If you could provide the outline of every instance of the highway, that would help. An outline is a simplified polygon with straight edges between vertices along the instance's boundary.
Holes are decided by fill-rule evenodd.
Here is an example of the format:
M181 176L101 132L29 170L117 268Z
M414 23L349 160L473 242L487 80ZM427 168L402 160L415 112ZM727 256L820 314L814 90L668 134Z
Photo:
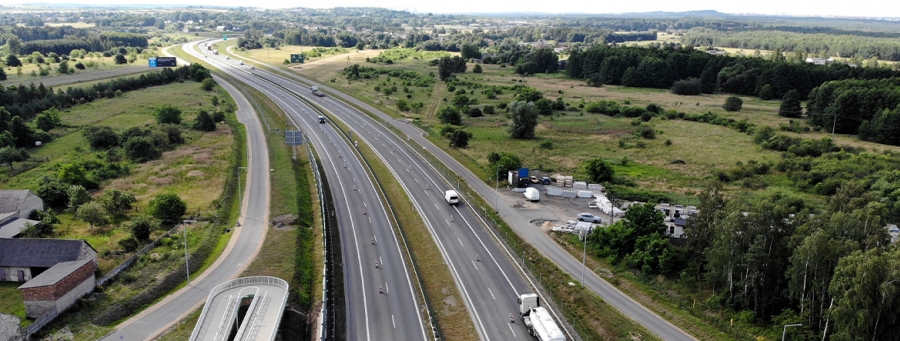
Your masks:
M371 147L402 185L431 233L451 272L481 339L486 340L528 340L532 338L520 321L516 299L519 294L529 293L533 291L511 260L509 255L498 243L495 238L474 213L466 202L454 206L448 205L444 198L444 190L455 189L412 148L402 138L395 135L379 123L345 103L329 96L321 97L312 95L308 87L265 70L255 69L254 74L291 89L308 100L315 103L343 122L353 130L354 139ZM517 323L510 323L511 314Z
M266 95L283 110L295 126L304 132L307 142L311 143L321 159L335 205L343 252L347 316L347 340L419 340L430 339L430 332L426 333L417 295L395 229L381 196L369 174L351 147L331 124L318 123L318 114L302 101L281 88L254 75L257 70L252 70L246 65L239 65L237 61L196 49L198 42L182 45L184 51L218 68L236 79Z
M495 190L486 184L452 157L429 141L418 128L402 121L395 120L374 107L322 84L280 69L271 67L280 74L310 85L315 85L324 91L375 115L383 121L388 122L408 136L416 143L424 147L445 165L462 178L488 203L494 203ZM589 272L585 277L583 285L620 311L664 340L697 340L695 338L635 301L593 272ZM500 205L495 208L511 228L522 238L534 246L547 257L576 279L581 279L581 261L570 255L557 244L542 230L533 228L528 219L510 205ZM261 66L265 63L253 60Z
M239 219L241 226L236 229L226 249L216 262L205 272L192 280L190 285L174 293L135 316L118 325L115 331L102 339L107 341L130 340L150 340L161 334L203 303L209 293L216 285L235 277L246 269L256 256L264 241L267 230L269 199L269 159L262 127L252 107L236 88L218 78L218 82L234 98L238 106L237 116L240 122L246 126L248 143L248 164L245 191L242 197L242 213Z

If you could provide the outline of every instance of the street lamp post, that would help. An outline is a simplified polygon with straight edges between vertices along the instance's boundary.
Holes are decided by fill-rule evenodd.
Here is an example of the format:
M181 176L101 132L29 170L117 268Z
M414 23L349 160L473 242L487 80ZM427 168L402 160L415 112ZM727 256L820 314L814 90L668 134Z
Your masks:
M238 190L239 210L238 209L240 215L241 210L243 193L241 190L241 186L240 173L241 170L245 170L248 168L246 167L237 167L239 172L238 173L238 177L237 181L238 185Z
M183 230L185 254L186 271L187 281L188 286L190 286L190 277L189 264L188 249L186 233L187 229L187 224L197 222L194 220L183 220L182 224L184 228Z
M586 232L582 232L583 252L583 265L582 269L581 280L582 286L584 286L584 277L586 265L586 250L587 238L587 234Z
M495 180L495 213L499 212L498 200L499 202L499 169L501 165L499 163L495 168L495 174L494 172Z
M803 325L801 324L787 324L789 325L784 325L782 340L783 341L785 340L786 333L786 329L789 327L798 327Z

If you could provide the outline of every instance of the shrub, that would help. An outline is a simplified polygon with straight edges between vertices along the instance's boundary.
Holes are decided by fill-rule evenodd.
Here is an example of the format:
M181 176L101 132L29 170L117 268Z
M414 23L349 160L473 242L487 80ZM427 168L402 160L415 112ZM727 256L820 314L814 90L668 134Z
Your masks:
M473 68L472 72L475 73L482 73L483 71L483 70L480 64L476 64Z
M450 141L450 147L463 148L467 147L468 143L472 136L472 134L462 129L459 129L452 132L451 134Z
M205 91L210 91L214 89L216 82L210 77L211 78L206 78L201 81L201 88Z
M120 144L120 140L119 136L111 127L105 126L87 126L82 132L90 145L94 149L107 149L115 147Z
M540 115L544 116L548 116L552 115L553 109L553 103L550 99L542 98L535 102L535 107Z
M454 108L450 107L443 107L438 113L438 117L441 123L445 124L460 125L462 124L460 115L459 111Z
M603 182L607 182L612 180L614 175L614 171L611 166L600 158L596 158L587 162L585 165L586 170L589 176L590 180L596 183Z
M145 241L149 239L151 232L155 229L158 224L151 219L147 217L142 216L138 216L131 221L128 225L129 230L131 231L132 235L136 240L141 241Z
M466 112L467 116L472 117L482 117L483 115L482 110L477 107L471 107L466 110Z
M169 123L174 124L181 124L181 110L176 107L170 105L166 105L161 107L156 110L156 118L158 123L163 124Z
M656 136L656 132L652 127L644 125L640 125L635 131L635 135L639 136L646 139L654 139Z
M724 105L723 103L723 108L727 111L733 112L740 111L742 107L743 101L739 97L735 96L731 96L727 98L726 99Z
M132 161L140 163L155 159L157 159L160 155L159 151L151 140L145 137L136 136L128 139L123 146L127 157Z
M482 110L485 115L493 115L495 114L495 110L494 106L490 105L485 105Z
M774 98L775 98L774 92L771 85L767 84L760 89L759 95L758 95L760 99L765 100L770 100Z
M205 111L201 110L196 117L195 123L193 125L193 129L195 130L207 132L214 131L216 128L216 124L213 118Z
M164 222L170 224L176 223L185 213L187 208L185 203L178 195L171 193L164 193L158 195L149 202L147 211L151 216Z
M398 110L405 112L409 111L410 109L410 107L407 101L400 99L402 100L398 100L396 103Z

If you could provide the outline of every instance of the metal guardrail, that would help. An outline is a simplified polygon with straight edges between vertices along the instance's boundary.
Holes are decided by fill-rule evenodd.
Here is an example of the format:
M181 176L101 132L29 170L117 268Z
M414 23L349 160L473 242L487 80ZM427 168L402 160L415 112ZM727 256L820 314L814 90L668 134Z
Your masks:
M286 292L282 301L281 307L285 306L287 298L287 293L289 286L287 282L280 278L268 276L254 276L239 278L224 282L216 286L211 290L197 323L191 335L189 340L196 340L203 322L208 312L207 308L211 305L212 299L220 293L231 289L237 287L262 284L267 285L272 285L284 288ZM280 321L283 310L282 308L277 320ZM275 334L273 334L269 340L274 340Z

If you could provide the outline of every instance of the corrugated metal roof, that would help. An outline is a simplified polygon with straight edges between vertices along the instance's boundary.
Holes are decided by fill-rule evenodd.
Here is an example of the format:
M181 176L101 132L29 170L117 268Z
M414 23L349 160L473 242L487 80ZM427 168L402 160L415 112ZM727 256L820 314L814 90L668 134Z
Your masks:
M17 235L21 233L25 229L27 224L31 224L32 226L37 225L40 221L19 218L15 218L0 224L0 238L12 238Z
M55 265L42 273L38 276L34 278L17 288L21 289L39 287L54 285L61 280L85 264L92 261L92 259L85 259L67 262L62 262Z

